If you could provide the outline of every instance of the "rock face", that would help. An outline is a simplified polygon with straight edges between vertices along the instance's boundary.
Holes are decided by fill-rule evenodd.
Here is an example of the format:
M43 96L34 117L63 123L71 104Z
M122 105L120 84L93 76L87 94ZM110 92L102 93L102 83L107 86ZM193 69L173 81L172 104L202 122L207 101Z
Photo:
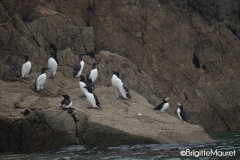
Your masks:
M212 0L208 1L192 0L174 1L154 0L150 1L134 0L111 1L69 0L53 0L49 1L43 0L20 1L14 0L10 1L2 0L0 4L0 64L0 76L3 81L18 81L19 69L24 61L23 54L28 54L33 65L30 82L23 82L27 88L33 88L33 81L39 73L42 66L46 66L46 62L50 55L48 53L50 43L54 43L58 50L59 65L57 76L72 77L72 67L80 52L93 51L97 52L95 60L85 56L86 68L83 72L85 75L93 61L101 59L99 78L96 82L98 86L107 87L111 84L108 80L113 69L124 70L128 79L130 88L143 96L154 106L158 104L164 96L169 96L172 100L168 113L176 117L174 104L178 101L183 102L187 115L188 121L193 124L199 124L208 131L217 131L236 130L240 128L239 110L240 84L239 78L240 56L238 52L240 48L239 37L239 20L238 16L239 8L236 1L223 0L216 2ZM59 97L67 83L71 90L78 85L74 83L70 84L70 79L63 79L56 82L56 86L51 88L53 81L46 84L48 95ZM25 105L35 108L43 108L50 109L51 107L24 102L18 102L18 96L9 98L20 108ZM38 94L31 98L35 103L38 96ZM7 106L3 111L10 111Z
M71 83L77 84L78 80L71 78L69 84L61 88L63 93L69 94L73 103L74 110L61 110L60 103L63 98L60 96L47 96L36 93L22 81L10 82L0 81L1 86L5 89L1 91L0 113L0 149L2 152L11 151L17 153L43 152L55 150L67 146L75 144L84 144L90 146L116 146L126 144L161 143L187 143L207 141L211 141L211 138L206 134L201 126L184 123L170 115L163 116L157 111L153 110L153 106L148 103L147 100L134 91L131 92L132 99L125 100L117 99L115 95L113 87L96 86L95 92L101 104L102 109L87 109L91 106L86 98L79 98L82 94L79 88L71 86ZM51 87L55 87L62 81L69 79L59 73L58 78L55 79L57 83L51 83L51 79L46 81L52 85L46 85L46 91L51 90ZM26 109L30 112L23 115Z

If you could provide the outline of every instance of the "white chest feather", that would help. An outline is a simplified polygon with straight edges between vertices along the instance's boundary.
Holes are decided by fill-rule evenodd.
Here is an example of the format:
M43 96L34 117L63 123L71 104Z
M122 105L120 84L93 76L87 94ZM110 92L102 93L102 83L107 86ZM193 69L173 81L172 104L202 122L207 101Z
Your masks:
M54 58L50 57L52 58L49 58L48 63L48 68L51 68L49 70L54 77L56 75L57 67L57 63Z
M161 112L166 110L169 106L169 103L168 102L164 104L161 110Z
M92 94L88 92L86 92L86 96L89 102L92 106L94 108L100 108L96 105L96 101L93 95L94 94Z
M119 78L115 75L113 75L111 79L112 85L114 87L119 89L120 86L123 85L123 84Z
M43 89L43 86L46 80L46 73L42 73L44 74L39 75L36 80L36 87L38 91L41 89Z
M92 69L94 70L91 70L89 77L90 79L91 77L92 81L93 83L96 79L98 75L98 70L96 69Z
M182 120L182 116L181 118L180 113L181 111L179 107L177 110L177 113L180 120Z
M79 86L82 92L86 95L86 92L88 92L86 88L83 88L87 85L83 82L79 81Z
M21 72L21 76L23 77L27 77L31 69L31 63L32 62L28 61L26 62L22 65Z

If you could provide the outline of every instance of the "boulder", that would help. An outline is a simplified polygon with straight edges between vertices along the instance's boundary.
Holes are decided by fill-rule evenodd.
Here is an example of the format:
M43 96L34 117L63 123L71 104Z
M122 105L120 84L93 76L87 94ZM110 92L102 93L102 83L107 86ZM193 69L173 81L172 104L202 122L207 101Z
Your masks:
M131 91L132 98L127 100L117 99L114 87L97 86L94 92L97 96L101 104L102 109L93 109L86 98L79 98L82 94L79 87L75 88L70 84L66 86L62 86L63 93L69 94L73 104L71 109L61 109L60 103L64 98L60 95L44 95L33 91L30 87L26 87L24 92L21 91L24 86L22 81L10 82L0 81L0 84L6 88L1 94L0 121L0 151L4 152L25 153L53 151L74 144L81 144L89 146L98 146L105 147L122 145L126 144L155 143L188 143L210 141L212 140L205 132L201 126L188 123L184 123L172 116L168 114L164 116L157 111L153 110L154 106L148 103L146 99L134 91ZM76 83L79 82L73 78L67 78L59 75L58 79L70 79ZM53 80L47 80L47 84ZM10 95L15 98L9 99ZM50 88L45 87L46 91Z

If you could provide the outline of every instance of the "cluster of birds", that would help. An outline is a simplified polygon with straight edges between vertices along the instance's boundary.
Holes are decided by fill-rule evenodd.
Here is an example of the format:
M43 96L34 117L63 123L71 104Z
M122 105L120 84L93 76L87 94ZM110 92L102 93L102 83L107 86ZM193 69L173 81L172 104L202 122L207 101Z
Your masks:
M97 109L101 109L100 103L97 97L93 92L95 88L94 82L97 78L98 74L97 65L102 61L94 62L92 64L92 69L87 73L86 78L82 74L83 69L85 63L82 58L84 55L88 55L92 58L94 58L94 52L87 52L85 46L84 46L86 53L80 53L78 60L73 67L73 77L78 77L80 78L79 82L79 86L84 95L82 96L87 98L92 107ZM43 92L43 87L45 83L46 79L46 71L49 70L51 74L50 79L54 80L57 71L58 63L57 55L57 51L56 47L52 44L49 45L53 47L49 51L51 56L48 60L48 67L42 67L40 75L36 79L35 86L35 90L39 92L41 89ZM131 98L130 92L127 81L125 79L125 73L122 71L120 80L120 73L117 71L112 71L113 73L111 80L112 86L119 90L120 96L116 90L115 92L117 99L122 99L126 100ZM31 63L29 59L28 55L24 55L26 60L21 69L21 74L22 78L26 79L31 69ZM169 106L169 97L165 97L159 105L154 108L154 110L160 110L160 113L163 113ZM65 108L69 108L73 105L68 94L62 94L64 100L61 101L61 107L65 109ZM178 107L177 112L180 120L186 121L186 117L185 113L183 109L183 104L179 101L176 106Z

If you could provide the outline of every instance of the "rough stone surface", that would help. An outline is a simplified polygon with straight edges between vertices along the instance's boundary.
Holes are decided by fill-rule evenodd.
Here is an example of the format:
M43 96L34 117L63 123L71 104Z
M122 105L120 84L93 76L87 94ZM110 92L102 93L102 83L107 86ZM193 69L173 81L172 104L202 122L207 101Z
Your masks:
M63 147L75 144L82 144L90 146L100 146L104 147L111 146L151 143L191 143L196 142L211 141L211 139L205 132L201 126L188 123L184 123L172 116L168 114L164 116L157 111L153 110L154 106L148 103L146 99L134 91L131 92L133 98L127 100L117 99L114 92L116 90L112 87L97 86L95 92L101 104L101 110L91 108L90 104L86 98L79 98L82 94L78 86L75 87L70 83L61 88L63 93L69 94L73 103L72 108L75 110L64 110L60 108L60 103L63 98L59 95L44 95L35 92L29 87L22 92L22 87L24 87L24 81L8 82L0 81L0 85L7 89L2 90L0 106L0 149L2 152L11 151L17 153L46 152L59 149ZM74 78L67 78L60 74L55 80L56 82L68 79L78 85L78 80ZM31 112L24 116L22 113L27 109ZM46 93L52 88L45 86ZM52 87L56 87L59 84L52 84ZM53 80L47 80L47 84ZM14 99L8 98L13 96Z

